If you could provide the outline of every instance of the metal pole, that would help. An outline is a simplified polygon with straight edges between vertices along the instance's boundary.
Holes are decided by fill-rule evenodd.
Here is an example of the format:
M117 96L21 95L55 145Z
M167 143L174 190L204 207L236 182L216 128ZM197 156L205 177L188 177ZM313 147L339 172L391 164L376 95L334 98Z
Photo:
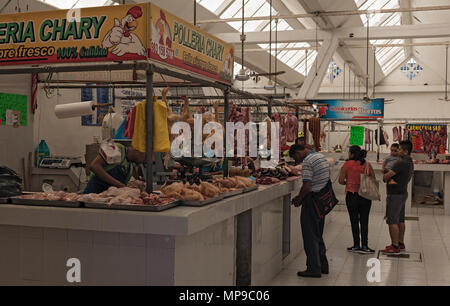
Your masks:
M377 161L381 160L380 159L380 135L381 137L380 133L381 135L380 123L381 122L377 121L377 136L378 140L377 145Z
M154 121L153 112L153 88L152 84L153 80L153 70L151 65L146 71L146 89L147 93L146 114L146 161L147 165L146 172L146 189L147 193L151 193L153 190L153 119Z
M224 177L228 177L228 173L229 171L228 167L227 146L227 136L226 138L227 132L226 123L227 123L229 115L229 97L230 89L226 88L223 93L224 93L224 150L225 152L223 170L223 175Z
M448 74L448 51L449 45L446 45L446 70L445 87L445 100L448 100L447 87L448 89L448 78L447 80Z
M328 128L327 143L327 151L330 152L331 152L330 147L330 140L331 132L330 134L332 121L329 121Z
M271 118L272 114L272 102L273 102L272 98L269 98L268 104L267 109L268 107L268 117Z
M194 18L193 16L194 21L194 25L195 27L197 23L196 18L197 20L196 15L196 1L198 0L194 0Z
M345 99L345 93L346 77L346 62L344 62L343 80L343 99Z
M374 56L373 57L374 64L373 67L373 89L372 98L376 99L376 91L375 86L376 88L376 48L374 48L373 51Z
M349 95L349 99L351 99L351 71L352 73L351 69L349 69L349 82L348 86L349 84L348 91ZM350 68L350 64L349 67Z
M369 15L367 15L367 37L366 42L367 46L366 51L366 74L365 78L366 82L366 90L365 97L369 97L368 93L368 89L369 71L369 27L370 29L369 22Z

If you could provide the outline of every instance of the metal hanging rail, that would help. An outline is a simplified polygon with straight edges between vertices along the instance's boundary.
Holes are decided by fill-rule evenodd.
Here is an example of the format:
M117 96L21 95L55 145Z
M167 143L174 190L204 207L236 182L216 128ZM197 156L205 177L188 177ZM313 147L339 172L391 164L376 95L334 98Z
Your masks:
M374 44L370 44L370 46L375 48L394 47L400 47L423 46L439 46L450 45L450 40L445 42L424 42L402 43L398 43ZM316 50L316 46L312 45L308 47L290 47L278 48L279 51L291 51L312 50ZM350 44L342 43L340 47L353 48L367 48L367 45L354 44ZM245 49L246 52L268 52L268 49L264 48L253 48L249 49ZM321 47L321 45L318 46Z

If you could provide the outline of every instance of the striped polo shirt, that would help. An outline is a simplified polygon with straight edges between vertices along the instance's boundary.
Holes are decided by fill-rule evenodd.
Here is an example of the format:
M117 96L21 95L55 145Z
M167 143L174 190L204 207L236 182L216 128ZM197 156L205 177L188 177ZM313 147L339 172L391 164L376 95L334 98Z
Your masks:
M311 182L312 190L314 192L318 192L324 187L325 187L330 177L330 169L329 164L324 155L323 155L312 150L307 156L304 160L302 164L302 174L303 182Z

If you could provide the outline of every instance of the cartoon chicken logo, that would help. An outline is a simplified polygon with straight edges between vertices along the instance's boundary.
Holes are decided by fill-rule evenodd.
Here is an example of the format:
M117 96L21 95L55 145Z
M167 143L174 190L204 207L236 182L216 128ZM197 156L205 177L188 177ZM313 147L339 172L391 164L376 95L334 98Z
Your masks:
M114 26L106 35L102 43L103 48L112 48L112 53L118 56L122 56L126 54L137 54L142 56L146 56L146 50L144 46L140 40L136 35L132 33L138 26L137 19L141 17L143 13L141 7L135 6L128 10L124 18L120 21L118 19L114 19Z
M160 16L156 21L154 25L152 22L152 42L157 44L160 46L156 49L158 50L158 54L162 59L166 59L168 54L172 54L167 50L172 48L171 32L170 27L165 14L161 9L160 12Z
M224 64L223 69L223 73L231 78L233 65L233 49L230 49L229 53L226 55Z

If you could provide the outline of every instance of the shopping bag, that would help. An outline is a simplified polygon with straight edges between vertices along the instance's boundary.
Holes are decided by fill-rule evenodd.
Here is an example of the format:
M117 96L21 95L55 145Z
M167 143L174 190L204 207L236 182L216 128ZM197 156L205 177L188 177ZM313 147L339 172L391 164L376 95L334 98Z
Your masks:
M319 192L312 192L312 200L318 217L322 219L326 215L338 204L338 200L335 195L332 185L331 180L328 180L326 186L322 188Z
M369 164L370 163L366 162L365 172L360 175L360 187L358 193L360 196L366 199L371 200L376 200L380 202L381 198L379 190L379 182L373 178L369 176Z

